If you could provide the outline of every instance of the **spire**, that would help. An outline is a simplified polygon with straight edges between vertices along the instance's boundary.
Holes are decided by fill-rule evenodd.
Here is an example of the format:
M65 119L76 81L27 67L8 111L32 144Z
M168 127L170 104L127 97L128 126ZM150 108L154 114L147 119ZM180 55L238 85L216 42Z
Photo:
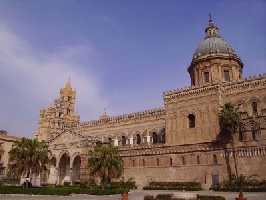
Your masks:
M42 111L46 111L45 105L43 103L41 110Z
M67 89L72 90L70 80L70 75L67 83L66 86Z
M104 112L100 117L99 119L101 120L109 118L109 117L106 113L106 109L104 107Z
M206 38L217 37L221 37L218 35L218 29L217 27L213 25L213 20L212 22L211 14L209 14L210 19L209 20L209 26L205 29L206 35L205 39Z
M211 18L211 14L209 14L210 19L209 20L209 27L212 27L213 25L212 19Z

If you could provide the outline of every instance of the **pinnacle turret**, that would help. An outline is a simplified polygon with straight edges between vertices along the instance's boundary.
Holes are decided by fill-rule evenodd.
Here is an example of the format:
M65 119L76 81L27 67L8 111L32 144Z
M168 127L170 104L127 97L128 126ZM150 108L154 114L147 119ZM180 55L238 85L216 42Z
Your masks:
M72 90L70 79L70 75L69 78L65 88L69 90Z

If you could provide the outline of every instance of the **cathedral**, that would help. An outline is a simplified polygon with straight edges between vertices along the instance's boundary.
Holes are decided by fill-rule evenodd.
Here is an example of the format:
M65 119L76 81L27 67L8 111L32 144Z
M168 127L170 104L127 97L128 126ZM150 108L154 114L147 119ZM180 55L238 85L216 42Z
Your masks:
M75 104L76 90L72 89L70 78L65 87L60 89L60 96L47 108L41 107L38 128L35 135L39 141L46 140L52 153L49 169L49 173L46 177L42 177L43 181L53 184L62 184L66 182L72 183L78 180L82 181L89 179L89 173L85 167L87 163L88 151L92 149L96 143L108 143L118 147L119 153L122 158L125 178L133 177L138 187L147 186L150 181L180 182L189 181L197 181L201 183L203 188L209 188L224 180L228 180L230 175L235 174L234 157L238 168L238 173L247 176L255 174L262 179L266 179L266 74L247 78L242 78L243 63L229 43L219 36L218 29L210 18L209 24L205 31L206 37L195 50L190 65L187 70L191 80L191 86L167 91L163 93L164 107L151 110L142 111L119 116L108 116L105 112L96 120L81 122L78 112L75 113ZM241 122L233 139L220 128L218 117L221 107L227 102L231 102L238 107L241 115ZM235 150L231 147L234 140Z

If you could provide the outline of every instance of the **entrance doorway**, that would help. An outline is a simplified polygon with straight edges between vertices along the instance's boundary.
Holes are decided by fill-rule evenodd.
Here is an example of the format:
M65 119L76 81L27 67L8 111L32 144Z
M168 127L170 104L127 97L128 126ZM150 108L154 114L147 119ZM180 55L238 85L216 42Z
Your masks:
M214 188L218 186L219 184L219 172L216 170L215 169L212 173L212 188Z
M64 182L70 182L70 158L68 154L64 153L61 158L59 164L59 184L64 184Z

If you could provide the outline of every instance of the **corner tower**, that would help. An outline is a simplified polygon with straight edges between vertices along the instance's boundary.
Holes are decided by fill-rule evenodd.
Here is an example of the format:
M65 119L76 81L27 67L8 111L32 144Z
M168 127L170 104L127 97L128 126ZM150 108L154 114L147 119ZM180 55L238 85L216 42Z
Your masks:
M198 85L207 83L212 82L220 82L218 81L227 82L231 82L238 81L242 79L242 74L243 64L239 57L238 57L236 53L228 42L220 37L218 33L218 27L214 26L211 17L209 21L209 26L205 30L206 36L203 42L200 43L193 55L192 61L189 67L188 66L188 71L190 75L191 81L191 85Z
M38 137L39 142L43 140L47 141L55 137L62 132L65 127L71 127L71 126L80 122L80 117L78 113L74 114L74 109L76 94L76 90L73 90L71 86L70 79L70 77L65 87L60 89L60 96L59 98L54 100L54 104L51 103L47 110L46 111L44 105L40 111L39 124L37 133Z

